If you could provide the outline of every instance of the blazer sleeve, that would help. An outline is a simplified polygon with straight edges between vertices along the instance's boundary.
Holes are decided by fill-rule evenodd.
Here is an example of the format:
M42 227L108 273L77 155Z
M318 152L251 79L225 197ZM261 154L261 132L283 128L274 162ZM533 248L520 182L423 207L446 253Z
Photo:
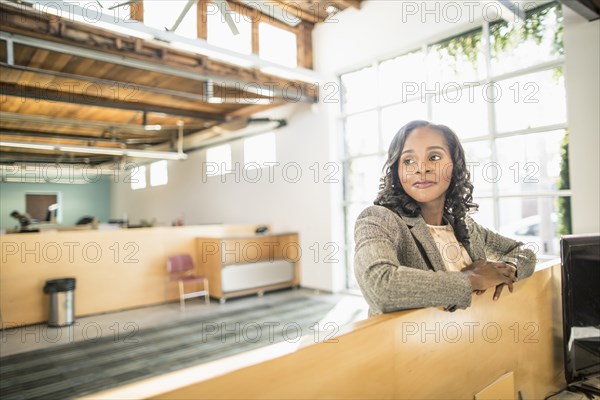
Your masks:
M355 225L355 247L354 268L357 281L369 305L382 312L390 312L407 309L439 306L465 308L471 305L472 287L467 277L460 272L428 271L406 265L400 265L397 255L397 246L403 247L410 241L415 241L406 226L399 230L398 221L391 211L379 206L371 206L360 214ZM421 257L417 251L413 257ZM404 238L401 231L406 232Z
M519 280L531 276L534 272L537 261L535 253L530 249L525 248L524 243L501 235L476 223L472 218L467 217L467 222L471 230L483 240L484 244L484 251L487 259L513 263L517 269L517 277Z

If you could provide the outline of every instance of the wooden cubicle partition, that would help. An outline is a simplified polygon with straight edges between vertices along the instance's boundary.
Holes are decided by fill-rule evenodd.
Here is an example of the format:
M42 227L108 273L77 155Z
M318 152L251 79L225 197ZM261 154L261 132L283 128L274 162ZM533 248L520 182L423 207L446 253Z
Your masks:
M248 235L254 233L256 225L205 225L201 226L167 227L109 230L92 230L69 232L10 234L0 236L1 257L0 278L0 308L3 329L47 321L48 312L47 299L42 290L46 280L65 277L76 277L75 302L75 316L81 316L178 300L177 285L169 285L166 263L168 256L180 253L189 253L197 262L195 238L201 236L215 236Z
M527 280L516 284L514 293L505 292L497 302L491 301L492 293L476 296L470 308L452 313L432 308L380 315L344 328L333 342L310 343L313 336L305 337L305 343L280 343L239 355L193 367L90 396L90 398L233 399L471 399L485 388L488 394L494 383L503 385L502 390L512 393L511 398L536 399L540 399L565 385L563 374L560 270L558 265L540 270Z

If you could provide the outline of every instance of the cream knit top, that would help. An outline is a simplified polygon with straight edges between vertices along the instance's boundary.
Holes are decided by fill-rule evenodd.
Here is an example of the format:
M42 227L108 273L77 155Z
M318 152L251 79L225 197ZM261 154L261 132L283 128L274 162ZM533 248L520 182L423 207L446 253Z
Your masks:
M459 271L463 268L471 264L472 260L463 245L459 242L457 240L452 227L450 224L440 226L436 226L427 224L429 230L443 259L445 266L448 271Z

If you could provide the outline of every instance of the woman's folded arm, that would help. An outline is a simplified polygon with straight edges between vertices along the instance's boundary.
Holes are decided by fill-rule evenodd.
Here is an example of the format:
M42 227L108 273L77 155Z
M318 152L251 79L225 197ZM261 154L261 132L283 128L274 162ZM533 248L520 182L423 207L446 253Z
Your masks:
M369 305L382 312L391 312L400 310L427 307L467 308L471 304L472 287L467 277L460 272L428 271L407 265L401 265L397 256L397 246L402 247L402 235L395 225L397 222L383 211L378 207L370 207L359 216L355 226L355 236L356 248L354 260L354 267L356 278ZM413 240L406 227L408 237L403 240Z

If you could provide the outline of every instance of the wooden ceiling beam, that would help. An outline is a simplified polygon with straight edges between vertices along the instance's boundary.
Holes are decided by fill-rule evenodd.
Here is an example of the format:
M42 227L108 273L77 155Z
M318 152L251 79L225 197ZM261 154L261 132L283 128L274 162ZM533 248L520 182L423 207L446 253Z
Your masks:
M0 111L0 126L7 122L26 123L40 124L46 126L66 126L74 128L95 128L109 131L114 129L120 132L126 132L131 135L135 134L142 135L147 135L147 131L145 131L143 126L135 124L122 123L111 121L105 121L83 120L57 117L53 116L29 114ZM163 125L163 130L171 128L176 131L177 127L173 126L168 128Z
M84 24L62 19L57 22L57 18L23 9L15 9L0 3L0 11L4 14L0 24L2 31L0 36L15 43L96 60L198 81L210 80L219 85L234 89L240 88L255 94L257 89L270 89L275 97L284 97L287 93L286 89L291 83L299 87L300 95L297 101L311 103L316 102L318 90L312 85L272 76L262 73L259 69L237 66L214 60L202 55L165 46L137 38L125 36ZM60 24L61 29L52 29L52 25ZM261 65L268 62L259 59Z
M293 1L289 3L282 0L270 0L270 2L277 3L284 12L285 13L301 19L301 20L309 22L315 24L319 22L323 21L323 18L319 18L318 12L309 12L300 8L295 6Z
M360 9L361 1L359 0L327 0L328 3L332 3L336 5L338 9L343 10L347 8L351 8Z
M282 0L265 0L266 4L264 8L266 12L273 7L277 7L283 11L285 15L289 17L293 16L307 22L314 24L322 21L316 14L306 11L301 8L295 6L293 1L289 4ZM254 7L250 7L242 0L229 0L229 3L234 4L234 11L239 12L246 12L250 16L259 11L267 23L275 23L286 24L271 16L262 11L263 9L261 1L254 2L260 9L260 11ZM296 29L296 27L287 25L288 29ZM259 22L261 22L263 18L261 17Z
M21 85L4 83L0 88L0 95L16 97L22 99L32 99L38 102L43 101L69 103L78 105L117 109L127 111L158 113L174 116L186 117L204 120L223 121L225 120L223 116L194 111L147 104L137 102L113 101L105 98L79 94L71 92L66 92L38 87L32 87L31 90L27 90Z
M76 74L44 69L5 63L0 61L0 69L5 68L53 76L78 81L90 82L101 85L106 85L113 88L126 88L130 90L136 90L165 95L183 98L196 101L207 102L208 99L204 93L194 93L139 84L131 82L125 82L116 80L87 76ZM266 99L266 97L254 94L251 98L246 92L231 93L228 89L226 92L233 99L232 104L236 99L243 105L242 99ZM215 91L224 90L215 85Z

